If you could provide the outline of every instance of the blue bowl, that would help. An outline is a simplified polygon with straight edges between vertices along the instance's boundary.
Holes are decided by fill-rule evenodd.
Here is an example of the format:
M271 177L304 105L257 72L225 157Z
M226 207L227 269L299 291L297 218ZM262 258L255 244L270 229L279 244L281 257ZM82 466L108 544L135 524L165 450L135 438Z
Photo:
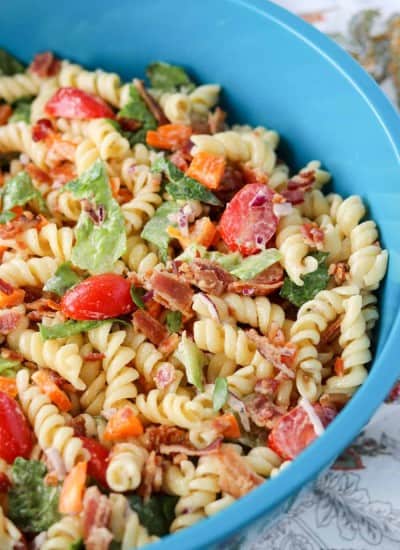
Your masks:
M383 245L390 250L389 271L380 298L381 320L373 366L366 382L322 437L307 449L288 469L223 512L154 545L154 550L212 548L240 531L239 540L243 540L268 522L297 491L331 463L359 432L385 397L400 371L398 340L400 336L400 318L398 311L400 288L399 254L400 246L400 122L393 108L370 77L341 49L307 24L265 0L153 0L148 2L136 0L71 0L56 4L52 1L3 0L0 27L1 45L28 62L35 52L48 49L93 68L99 67L120 72L125 79L142 74L148 61L160 59L187 66L199 82L220 82L224 89L224 98L233 120L271 127L279 131L283 139L282 153L296 169L312 159L321 159L325 167L333 173L335 190L343 194L360 193L369 205L369 214L379 223ZM226 546L232 548L233 539Z

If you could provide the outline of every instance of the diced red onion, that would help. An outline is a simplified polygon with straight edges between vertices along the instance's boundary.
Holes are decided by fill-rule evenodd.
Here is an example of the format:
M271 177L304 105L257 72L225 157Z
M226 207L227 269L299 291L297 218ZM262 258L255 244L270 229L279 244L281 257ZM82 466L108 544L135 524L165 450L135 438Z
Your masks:
M207 308L209 312L211 318L220 321L219 313L215 304L209 296L203 293L198 293L197 295L198 297L203 303Z
M312 405L309 400L303 397L299 401L299 405L304 409L307 414L317 436L324 434L325 429L320 419L316 413Z
M241 423L246 432L250 432L250 423L248 415L246 409L245 404L233 393L230 390L228 393L228 398L227 402L233 411L238 413Z
M250 208L254 208L262 206L270 199L269 195L263 190L259 190L250 202L249 205Z

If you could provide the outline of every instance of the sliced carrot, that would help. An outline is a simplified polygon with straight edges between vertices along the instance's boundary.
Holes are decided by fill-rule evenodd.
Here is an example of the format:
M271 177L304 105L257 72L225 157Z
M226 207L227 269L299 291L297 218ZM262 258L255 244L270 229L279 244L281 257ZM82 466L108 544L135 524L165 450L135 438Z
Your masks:
M76 464L65 478L60 494L59 501L59 512L62 514L77 514L81 512L83 507L83 498L86 481L87 469L87 462L82 461Z
M3 309L9 307L15 306L20 304L24 301L25 291L22 289L14 289L11 293L3 292L0 288L0 309Z
M0 376L0 391L7 394L8 395L13 398L17 396L17 391L16 380L15 378L11 378Z
M190 231L190 238L191 242L196 244L201 245L207 248L213 243L217 230L215 224L207 217L202 217L195 222Z
M110 182L110 185L113 197L116 198L118 198L118 196L120 188L120 178L118 177L111 177L109 178Z
M214 419L213 424L216 429L221 432L223 436L229 439L235 439L240 437L241 433L239 425L235 416L231 413L226 413Z
M104 440L111 441L119 440L131 437L135 437L143 434L143 426L141 422L130 407L126 406L118 410L112 415L107 424L104 434Z
M155 131L151 130L147 132L146 139L147 144L155 148L171 150L176 150L184 146L187 142L192 134L192 127L182 124L167 124L158 127Z
M57 385L51 375L46 369L40 369L31 376L33 380L39 387L59 409L63 412L67 412L72 408L72 404L69 398L65 392Z
M3 104L1 105L0 106L0 125L5 125L12 114L12 107L7 104Z
M224 157L203 151L201 151L195 155L186 173L186 175L198 181L208 188L211 189L218 189L225 171L226 162Z
M334 371L336 375L340 377L344 375L344 360L340 357L336 357L335 361L334 362Z

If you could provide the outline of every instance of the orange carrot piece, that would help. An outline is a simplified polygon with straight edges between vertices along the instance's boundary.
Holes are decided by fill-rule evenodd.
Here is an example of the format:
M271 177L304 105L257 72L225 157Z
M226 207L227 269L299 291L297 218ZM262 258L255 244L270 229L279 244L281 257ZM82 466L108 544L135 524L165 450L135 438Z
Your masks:
M25 291L22 289L14 289L10 294L0 291L0 309L3 309L9 307L15 306L20 304L24 301Z
M231 439L235 439L240 437L241 433L240 428L235 416L231 413L226 413L214 419L213 422L214 427L225 437Z
M87 469L87 462L81 461L74 466L65 479L60 493L59 502L59 512L62 514L77 514L81 512L83 507L83 498L86 481Z
M72 408L72 404L67 394L57 385L52 377L49 372L43 369L40 369L31 376L33 380L39 387L59 409L63 412L68 412Z
M16 380L15 378L11 378L0 376L0 391L7 394L8 395L14 399L17 395L17 391Z
M192 127L182 124L167 124L158 127L155 131L151 130L147 132L146 139L147 144L151 146L159 149L176 150L184 146L187 142L192 134Z
M203 151L201 151L193 157L193 159L186 173L186 175L198 181L209 189L218 189L225 171L226 162L224 157Z
M336 375L340 377L344 375L344 360L340 357L336 357L335 361L334 362L334 371Z
M207 248L213 243L217 230L215 224L211 221L209 217L202 217L196 221L190 231L190 241L196 244L201 245Z
M143 434L143 426L139 418L134 413L130 407L126 406L118 410L112 415L107 424L104 434L104 440L111 441L119 440L131 437L136 437Z

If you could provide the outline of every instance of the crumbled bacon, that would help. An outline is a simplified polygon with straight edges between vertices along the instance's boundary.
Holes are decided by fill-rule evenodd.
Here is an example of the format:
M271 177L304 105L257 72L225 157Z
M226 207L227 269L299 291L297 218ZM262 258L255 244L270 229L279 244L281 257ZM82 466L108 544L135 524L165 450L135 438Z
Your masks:
M107 527L111 514L111 505L107 497L101 494L99 490L96 486L90 486L85 492L83 503L82 522L83 520L83 531L84 541L87 549L87 541L90 537L91 534L99 528Z
M155 451L151 451L144 465L142 473L142 482L138 490L139 495L143 497L144 500L148 500L152 493L153 492L159 492L161 488L162 482L162 457L156 455Z
M179 445L190 446L189 434L186 430L173 426L168 426L161 425L157 426L150 426L146 428L141 440L148 451L159 451L161 444L172 445Z
M338 316L334 321L329 324L325 330L321 333L319 347L323 346L331 343L339 337L340 333L340 328L343 316Z
M105 354L104 353L96 352L90 352L83 356L83 360L86 361L94 361L101 360L105 358Z
M334 363L334 371L336 375L340 377L344 376L344 362L343 358L340 357L336 357Z
M15 287L11 285L3 279L0 278L0 292L7 295L11 295L15 290Z
M245 404L247 413L255 425L259 427L265 427L269 429L273 427L272 421L282 416L287 411L283 408L276 405L268 398L264 395L254 394L247 398Z
M28 303L26 303L26 308L29 310L52 311L59 311L61 307L59 303L55 302L55 301L45 297L43 297Z
M142 80L134 79L133 84L141 97L154 117L157 121L159 125L169 124L169 122L164 113L161 107L158 103L149 93L146 89Z
M0 126L7 124L8 120L12 114L12 110L11 106L7 104L2 104L4 105L0 105Z
M25 167L25 171L30 175L33 180L37 180L41 183L46 183L51 184L52 180L48 173L38 167L32 163L28 163Z
M183 281L175 275L164 271L154 271L148 282L154 293L154 300L170 310L179 311L186 315L190 315L191 311L191 306L194 292L186 281Z
M30 72L37 74L40 78L45 78L57 75L60 70L61 66L61 61L55 57L52 52L45 52L36 54L29 68Z
M279 386L279 381L273 378L263 378L258 380L257 381L255 387L255 392L271 398L272 400L276 394L278 390Z
M283 269L279 263L276 263L271 266L251 280L245 281L238 280L229 284L228 289L229 292L239 293L244 295L255 296L266 296L276 291L283 285L284 273Z
M166 445L164 444L160 445L160 454L183 454L187 457L190 456L206 456L210 454L217 453L221 446L224 437L217 437L211 444L204 448L196 448L191 444L187 446L181 445Z
M46 162L49 167L53 168L61 163L68 161L72 163L75 162L75 154L76 146L73 142L60 138L59 136L53 135L51 138L46 155Z
M220 472L219 482L221 491L229 494L235 498L240 498L264 482L263 478L255 473L249 466L242 457L231 448L226 446L222 448L218 454L218 458L220 463Z
M289 378L294 378L295 374L293 370L288 367L288 365L292 366L296 354L297 348L295 345L289 342L282 346L277 346L273 344L265 337L259 335L254 329L251 329L246 332L249 339L254 342L260 354L270 362L273 366L279 370Z
M142 121L135 120L131 118L119 117L117 117L116 120L119 124L122 130L124 131L135 132L140 129L143 125Z
M325 235L323 228L319 227L315 222L306 222L301 225L300 230L303 237L305 243L311 247L314 247L320 250L322 246L324 241Z
M162 390L169 386L175 379L176 375L175 369L172 364L166 362L161 364L158 368L154 378L155 383L157 388Z
M224 174L217 191L215 193L220 200L225 204L231 200L236 193L238 191L244 186L246 182L243 173L237 166L233 164L227 163L225 169Z
M173 333L168 336L161 342L158 348L161 354L166 357L170 355L174 352L177 347L179 343L179 337L177 333Z
M178 149L174 152L170 158L170 161L178 167L181 171L186 172L188 169L192 159L192 154L191 156L190 151L186 147Z
M254 184L252 183L261 184L267 184L268 180L268 176L260 170L258 169L252 168L249 166L243 166L242 169L243 176L246 183L247 184Z
M15 237L20 233L32 228L40 229L47 222L45 218L41 215L34 216L31 212L27 211L20 215L19 215L6 223L0 225L0 239L11 239Z
M50 168L49 174L54 181L53 188L56 188L56 185L61 186L66 183L72 180L76 177L76 170L73 162L63 162Z
M15 351L8 348L3 347L0 354L2 358L10 359L22 362L24 359L23 355L20 353Z
M79 416L73 417L72 417L68 424L73 429L74 435L74 436L78 437L85 436L87 435L86 430L86 426L85 421L83 417L78 415Z
M218 296L227 291L229 285L236 279L217 264L208 260L196 259L190 263L182 262L178 267L179 274L183 276L185 280L201 289L205 293L213 294Z
M334 393L330 394L321 394L319 401L322 407L337 410L342 409L346 405L350 398L349 394Z
M328 271L329 275L333 276L336 284L339 286L343 285L348 278L348 274L350 269L348 264L345 262L339 262L335 263L332 263L329 267Z
M8 334L17 328L18 323L22 317L21 313L14 311L10 310L4 312L0 317L0 334L4 335Z
M45 140L54 134L54 130L52 122L46 118L41 118L36 122L32 128L32 137L33 141L37 142Z
M294 176L289 180L287 184L287 188L280 193L290 202L295 205L304 202L304 193L311 189L315 181L315 170L310 170L308 171L304 171Z
M143 333L149 341L155 345L160 344L164 339L168 337L168 332L165 326L161 324L158 320L153 317L146 311L142 309L138 309L133 315L132 319L135 329Z
M218 106L212 114L211 111L208 115L208 124L210 133L213 134L224 131L225 127L226 112L225 112Z

